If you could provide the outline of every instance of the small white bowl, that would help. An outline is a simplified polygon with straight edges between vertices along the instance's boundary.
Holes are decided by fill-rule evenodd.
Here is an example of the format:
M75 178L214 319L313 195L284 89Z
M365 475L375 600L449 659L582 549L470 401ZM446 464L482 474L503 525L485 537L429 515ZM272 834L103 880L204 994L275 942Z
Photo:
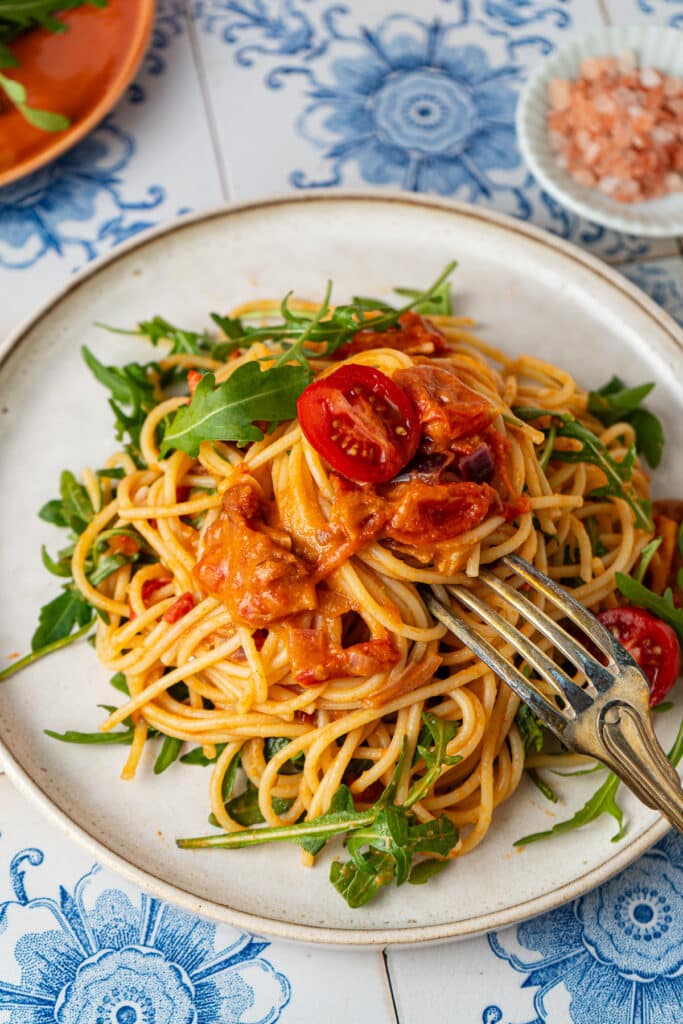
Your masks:
M556 155L551 146L546 120L549 107L548 86L553 78L576 79L582 62L587 57L618 56L625 50L633 50L639 67L652 67L668 74L683 78L683 32L677 29L635 26L615 26L594 31L571 42L543 63L528 81L520 97L516 118L518 139L523 157L541 186L557 200L578 214L592 221L633 235L667 237L683 234L683 193L672 193L665 197L631 204L620 203L595 189L581 186L556 163Z

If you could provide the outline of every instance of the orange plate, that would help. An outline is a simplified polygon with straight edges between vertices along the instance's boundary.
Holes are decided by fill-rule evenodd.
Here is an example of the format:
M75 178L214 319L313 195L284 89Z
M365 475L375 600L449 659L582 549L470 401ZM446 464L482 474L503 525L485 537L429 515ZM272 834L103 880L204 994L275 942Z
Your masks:
M4 73L23 84L27 91L27 102L31 106L65 114L72 122L69 128L55 133L38 130L27 123L15 109L1 98L0 119L0 186L5 185L53 160L77 142L101 120L116 103L133 77L145 51L153 23L154 0L109 0L105 8L97 8L87 5L65 13L61 18L67 27L63 33L52 33L42 29L32 29L11 45L20 67L5 69Z

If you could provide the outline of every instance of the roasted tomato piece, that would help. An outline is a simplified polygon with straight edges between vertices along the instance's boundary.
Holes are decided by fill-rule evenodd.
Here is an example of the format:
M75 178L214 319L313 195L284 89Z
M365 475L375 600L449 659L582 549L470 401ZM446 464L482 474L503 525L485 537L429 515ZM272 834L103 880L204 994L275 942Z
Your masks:
M650 682L650 707L657 705L673 686L681 670L681 652L676 633L672 627L647 611L638 607L627 606L602 611L597 617L627 650L642 669Z
M170 624L174 624L178 621L194 608L195 602L193 593L187 592L178 597L173 604L168 607L163 616L164 621Z
M334 470L354 482L376 483L389 481L413 458L419 442L419 421L416 409L404 391L382 372L368 366L350 363L314 382L304 390L297 402L298 416L302 431L310 443Z
M448 350L447 338L430 320L410 310L399 318L399 326L390 328L383 332L377 332L370 329L361 330L339 350L338 355L343 359L357 353L377 348L394 348L412 355L440 355Z
M284 531L271 529L263 520L259 497L248 483L240 483L226 490L222 500L223 509L219 517L207 530L203 556L194 568L194 574L204 590L214 595L225 604L235 621L257 628L266 626L275 620L300 611L316 609L317 605L316 591L309 567L289 549L292 540Z
M429 453L445 451L458 439L480 434L493 422L501 409L464 384L452 370L439 366L419 365L396 372L392 381L404 389L417 408L420 420L422 437L421 449Z
M392 514L384 531L385 535L401 543L419 546L450 540L475 527L485 519L492 508L500 507L500 496L490 485L467 482L427 485L419 480L395 485L390 492Z

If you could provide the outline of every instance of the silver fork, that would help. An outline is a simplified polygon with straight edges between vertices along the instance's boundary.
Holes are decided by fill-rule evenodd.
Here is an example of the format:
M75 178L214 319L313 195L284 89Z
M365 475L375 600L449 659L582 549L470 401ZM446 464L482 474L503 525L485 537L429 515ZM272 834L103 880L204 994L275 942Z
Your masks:
M469 588L461 585L446 586L448 593L476 613L522 656L529 666L550 685L560 701L549 699L539 688L454 611L441 602L429 587L420 588L429 611L514 690L568 749L597 758L617 774L644 804L660 811L679 832L683 832L683 789L677 773L665 756L653 730L649 708L649 684L633 658L596 617L546 575L516 555L504 557L501 562L558 608L562 615L571 621L607 656L607 664L603 664L546 613L489 569L481 569L478 579L513 607L583 674L590 683L585 689L577 684L556 663Z

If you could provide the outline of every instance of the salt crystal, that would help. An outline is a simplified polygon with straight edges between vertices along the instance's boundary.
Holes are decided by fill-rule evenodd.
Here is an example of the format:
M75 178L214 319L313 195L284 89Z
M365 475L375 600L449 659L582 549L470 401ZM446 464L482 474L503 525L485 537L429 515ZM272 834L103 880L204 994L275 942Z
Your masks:
M630 50L625 50L619 55L618 62L618 67L620 71L626 74L633 72L636 67L636 58L634 52Z
M600 59L592 57L587 57L582 63L581 68L581 72L584 78L593 81L597 79L601 76L604 69L604 65Z
M604 193L610 195L620 186L620 179L614 176L606 176L598 179L598 189Z
M572 171L572 176L576 182L586 187L593 187L596 183L596 177L589 170L580 168Z
M655 125L652 129L650 134L653 143L658 146L667 146L674 142L676 137L674 132L670 127Z
M551 106L556 110L564 110L570 105L571 92L570 83L566 80L557 78L552 80L549 85L549 98Z
M651 89L658 88L662 83L662 77L658 71L653 68L643 68L640 72L640 80L643 86L647 89Z

